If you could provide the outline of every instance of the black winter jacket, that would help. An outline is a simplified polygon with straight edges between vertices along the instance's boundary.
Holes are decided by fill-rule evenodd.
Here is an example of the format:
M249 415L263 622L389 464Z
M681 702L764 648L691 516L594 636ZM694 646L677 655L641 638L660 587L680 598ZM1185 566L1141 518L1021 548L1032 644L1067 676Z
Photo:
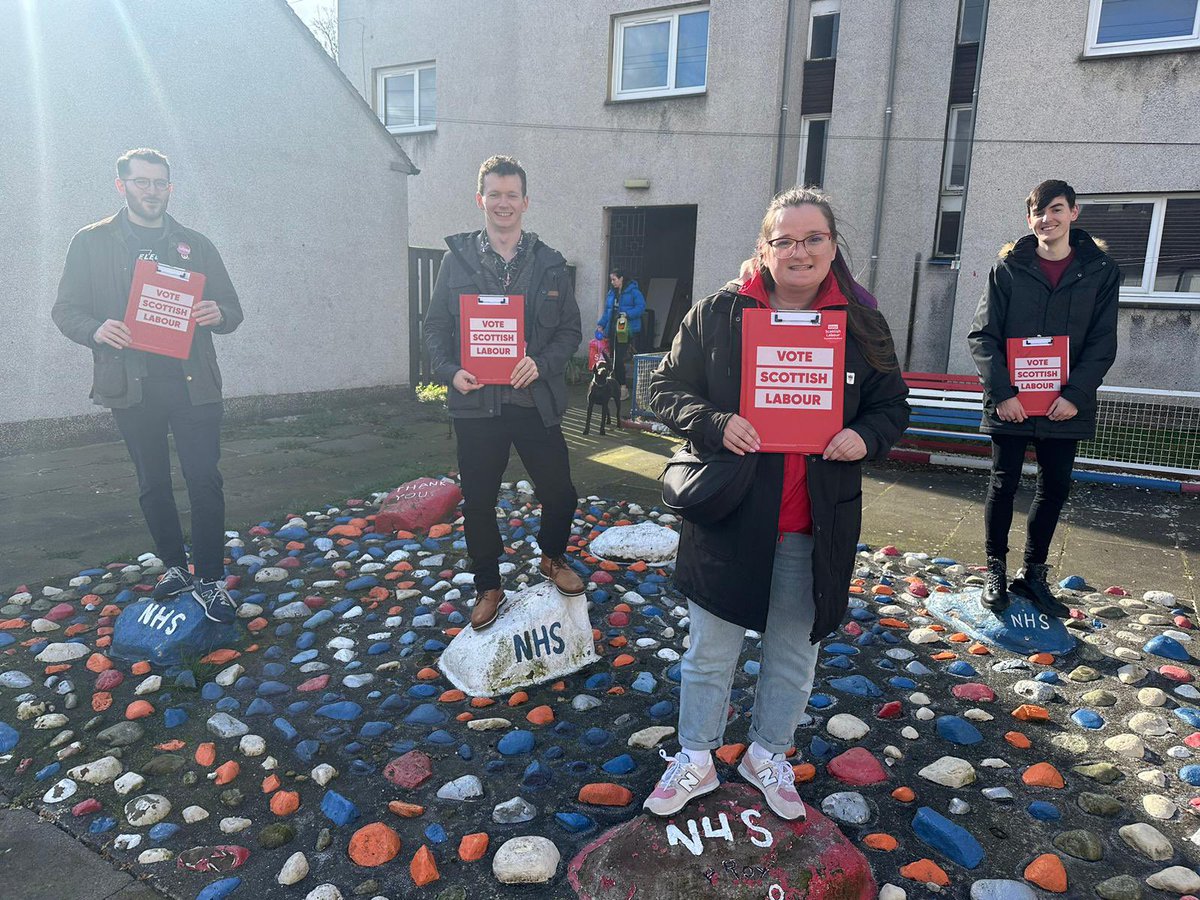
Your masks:
M534 359L540 375L530 386L534 402L546 427L560 423L567 407L565 367L580 347L582 336L580 312L563 255L534 237L529 263L528 293L525 297L525 325L526 355ZM479 231L446 237L449 252L443 257L423 326L433 377L441 383L450 385L460 366L460 294L498 294L491 276L483 269L478 252ZM464 395L450 386L447 402L451 417L478 418L500 415L499 386L488 385Z
M673 580L687 599L727 621L761 632L766 626L784 474L784 454L762 453L749 494L735 512L718 523L704 527L684 521ZM668 427L700 448L715 450L722 446L724 428L740 404L742 310L757 306L755 299L739 293L732 286L699 302L686 314L671 349L650 378L650 407ZM818 453L805 455L813 526L813 592L816 614L810 638L814 644L839 626L846 612L862 514L861 463L827 461ZM854 338L847 338L846 371L855 375L844 387L844 423L864 438L868 459L882 459L906 428L909 416L908 391L899 369L884 373L869 366Z
M93 342L92 336L106 319L124 320L133 276L133 253L125 238L127 211L123 209L115 215L79 230L71 241L51 317L64 336L92 351L94 368L91 396L95 404L111 408L128 408L142 403L142 381L147 375L147 353L134 350L119 350ZM167 248L163 264L205 274L203 298L217 303L224 318L219 326L195 328L190 356L182 362L190 400L195 405L220 401L222 382L211 335L232 333L243 321L242 309L222 259L213 244L200 233L183 226L167 214L164 234L159 243Z
M1068 239L1076 254L1054 290L1038 265L1036 256L1037 238L1031 234L1002 249L980 302L968 341L984 387L984 413L981 432L1035 438L1091 439L1095 432L1097 391L1116 356L1118 299L1121 277L1117 263L1082 229L1072 228ZM1023 423L1003 422L996 414L996 405L1018 394L1008 372L1007 338L1069 335L1069 376L1060 393L1078 408L1077 416L1057 423L1044 416L1029 417Z

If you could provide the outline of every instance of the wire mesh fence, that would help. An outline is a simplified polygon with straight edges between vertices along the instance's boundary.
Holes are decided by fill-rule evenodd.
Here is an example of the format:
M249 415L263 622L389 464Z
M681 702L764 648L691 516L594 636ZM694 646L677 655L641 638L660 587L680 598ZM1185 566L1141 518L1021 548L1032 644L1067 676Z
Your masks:
M1200 392L1160 392L1116 387L1101 389L1098 398L1096 438L1079 444L1077 461L1083 465L1110 469L1153 472L1200 478ZM979 427L982 410L973 394L959 394L951 404L938 403L936 410L924 407L915 397L909 400L914 409L910 431L961 440L980 441ZM657 420L649 405L649 377L666 353L656 352L635 354L631 409L631 417Z

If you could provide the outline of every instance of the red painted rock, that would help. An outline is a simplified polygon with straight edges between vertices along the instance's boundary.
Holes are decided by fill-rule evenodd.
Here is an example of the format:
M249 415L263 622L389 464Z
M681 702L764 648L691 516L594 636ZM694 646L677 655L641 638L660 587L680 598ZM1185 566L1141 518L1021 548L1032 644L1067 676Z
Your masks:
M1158 668L1158 673L1169 680L1181 683L1187 683L1192 681L1192 675L1184 669L1178 666L1170 665L1164 665Z
M902 706L900 701L889 701L881 706L876 714L879 719L891 719L899 717L902 712Z
M952 692L955 697L973 702L991 702L995 700L996 696L993 690L985 684L973 683L966 683L953 686Z
M400 530L412 531L425 530L447 518L462 500L461 490L452 482L428 478L421 478L404 484L387 495L375 519L374 525L376 532L390 532Z
M100 811L102 807L101 803L96 798L89 798L77 804L72 807L72 814L77 817L85 816Z
M125 677L122 672L114 668L101 672L97 678L95 686L95 691L110 692L120 685L124 681Z
M887 780L887 773L881 764L866 748L854 747L835 757L827 765L827 773L848 785L867 785L879 783Z
M432 763L430 758L419 750L412 750L388 763L384 771L384 777L390 782L400 787L408 789L415 788L429 779L432 775Z
M673 900L680 897L762 898L766 897L853 898L875 897L878 891L868 861L828 818L809 806L804 821L787 822L764 810L760 794L746 784L730 784L694 802L670 820L644 815L617 826L580 851L568 867L568 881L581 900L625 900L636 893L638 900Z
M296 687L297 692L310 692L322 690L328 685L330 678L329 674L321 674L305 681Z

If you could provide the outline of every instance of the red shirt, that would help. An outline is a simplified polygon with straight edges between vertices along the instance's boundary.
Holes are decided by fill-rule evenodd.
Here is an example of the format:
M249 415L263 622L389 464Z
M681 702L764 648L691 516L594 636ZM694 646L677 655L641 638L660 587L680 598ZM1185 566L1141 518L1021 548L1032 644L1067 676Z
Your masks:
M1065 271L1075 256L1073 247L1068 255L1060 260L1050 260L1037 255L1037 261L1042 272L1050 282L1052 290L1057 287Z
M784 453L784 481L779 516L778 530L780 534L796 532L812 534L811 503L807 488L806 456L802 453ZM817 296L809 309L816 310L834 306L844 306L847 301L838 286L835 276L830 272L820 287ZM769 308L769 295L760 274L756 272L739 292L756 300L761 308Z

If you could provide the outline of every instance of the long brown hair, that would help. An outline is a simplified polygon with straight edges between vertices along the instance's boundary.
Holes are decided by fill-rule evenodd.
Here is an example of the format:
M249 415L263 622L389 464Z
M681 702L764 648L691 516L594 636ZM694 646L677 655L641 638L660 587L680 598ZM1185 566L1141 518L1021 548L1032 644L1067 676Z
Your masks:
M775 283L762 257L763 249L782 212L787 208L808 205L816 206L825 218L831 235L837 246L831 269L840 290L847 302L847 317L849 332L858 344L868 364L880 371L894 371L899 368L890 331L883 316L877 311L863 305L856 292L856 283L846 261L829 195L815 188L795 187L774 196L764 216L754 257L768 290L774 291Z

